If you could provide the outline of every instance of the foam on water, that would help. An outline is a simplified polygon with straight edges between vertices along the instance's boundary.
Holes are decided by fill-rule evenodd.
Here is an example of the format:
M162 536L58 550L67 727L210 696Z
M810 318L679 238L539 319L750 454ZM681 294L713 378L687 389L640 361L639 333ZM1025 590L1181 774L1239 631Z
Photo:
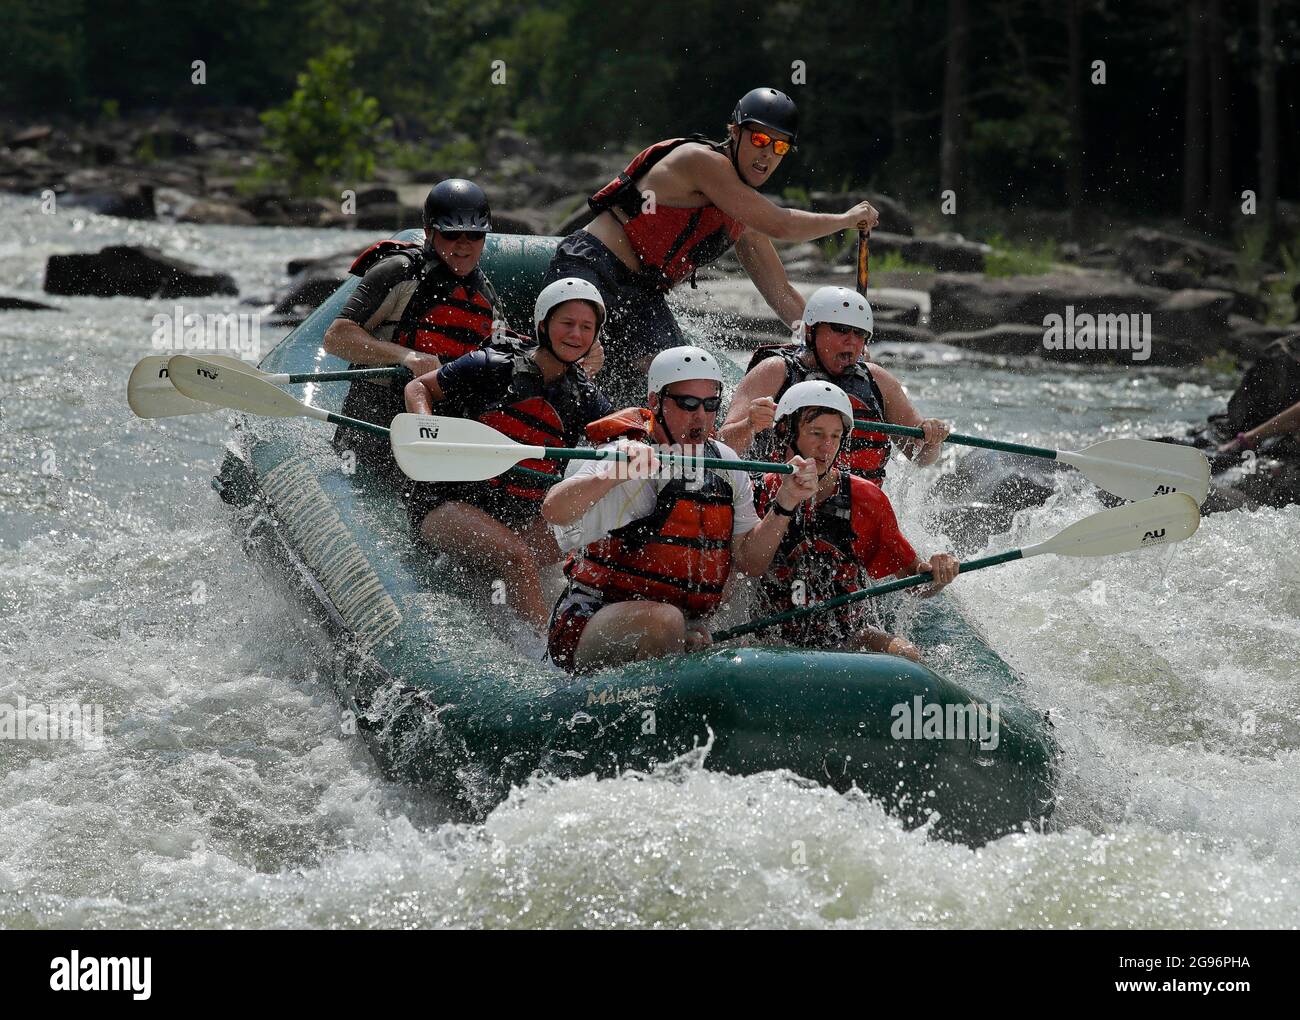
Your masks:
M0 701L101 703L107 731L99 751L64 741L0 741L0 924L7 926L836 926L1292 926L1300 912L1297 872L1300 705L1296 673L1300 508L1216 515L1184 546L1108 560L1033 559L962 577L949 591L1025 678L1031 702L1051 710L1064 751L1062 802L1052 831L1011 836L977 851L905 831L876 805L779 774L740 778L706 772L697 755L654 777L534 782L475 825L453 824L435 796L385 782L311 667L318 653L295 608L270 590L244 558L208 482L228 433L222 416L139 422L125 408L123 385L131 364L148 353L152 301L55 299L64 313L5 313L0 336L0 621ZM928 412L961 422L963 430L1074 448L1103 437L1165 430L1221 407L1226 381L1151 370L1013 372L995 361L954 364L949 351L927 347L919 360L890 362ZM44 218L23 200L0 197L0 264L18 292L40 297L33 265L51 253L130 241L153 243L236 274L243 292L266 292L288 258L349 247L341 233L131 224L68 212ZM1062 474L1056 496L990 541L990 551L1039 541L1100 506L1086 484ZM888 483L906 530L925 553L945 547L923 500L932 474L899 464ZM56 473L40 470L48 449L56 451Z

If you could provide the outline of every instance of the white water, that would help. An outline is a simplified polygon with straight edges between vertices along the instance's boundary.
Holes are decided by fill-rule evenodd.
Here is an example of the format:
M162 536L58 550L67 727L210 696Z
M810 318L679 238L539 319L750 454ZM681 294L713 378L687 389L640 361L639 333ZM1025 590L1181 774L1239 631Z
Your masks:
M686 761L670 776L542 783L517 792L478 826L449 825L433 797L383 781L359 739L343 733L334 697L314 680L296 609L269 592L243 556L208 485L226 435L219 417L137 422L124 404L125 375L150 350L151 315L171 305L130 299L46 298L63 312L0 312L0 701L101 703L107 729L102 751L62 741L0 741L0 925L24 926L760 926L1293 926L1300 911L1299 703L1295 649L1300 646L1300 508L1211 516L1189 543L1136 558L1080 561L1043 557L963 577L952 590L998 650L1026 676L1031 703L1051 710L1066 757L1062 801L1052 832L1008 837L977 852L906 832L874 805L778 775L726 778ZM924 409L990 435L1075 448L1105 436L1165 432L1220 408L1232 380L1145 369L1011 371L992 362L953 361L935 347L920 362L890 361ZM354 235L321 231L183 227L38 212L34 201L0 197L2 293L38 298L45 256L123 242L150 243L235 275L243 294L267 294L289 258L360 246ZM1085 484L1065 482L1047 507L1028 512L990 550L1035 542L1099 506ZM902 467L889 483L908 532L928 552L943 542L924 533L923 493L931 475ZM185 302L188 311L226 311L228 301Z

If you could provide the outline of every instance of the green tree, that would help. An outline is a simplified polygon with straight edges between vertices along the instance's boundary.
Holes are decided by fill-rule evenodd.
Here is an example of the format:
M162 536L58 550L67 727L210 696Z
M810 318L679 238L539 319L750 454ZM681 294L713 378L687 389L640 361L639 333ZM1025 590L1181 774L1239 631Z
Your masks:
M335 181L363 182L373 177L378 137L390 127L390 122L381 116L379 102L352 83L353 54L347 47L334 46L319 57L308 61L307 70L298 76L297 89L285 103L260 115L267 130L264 146L270 160L263 164L262 177L281 176L296 194L321 194Z

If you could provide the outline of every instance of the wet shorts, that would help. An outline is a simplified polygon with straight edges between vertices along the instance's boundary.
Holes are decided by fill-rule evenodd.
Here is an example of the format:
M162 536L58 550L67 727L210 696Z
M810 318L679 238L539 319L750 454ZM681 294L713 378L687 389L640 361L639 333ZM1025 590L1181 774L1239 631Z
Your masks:
M602 594L584 586L570 583L558 600L552 614L548 632L548 655L554 664L571 673L576 672L575 661L576 651L583 632L590 619L607 604Z
M544 276L543 285L565 277L579 277L596 285L606 303L608 316L603 338L606 354L605 367L596 379L619 407L625 402L637 403L645 399L645 377L639 365L663 350L685 344L685 339L666 301L664 293L631 270L601 241L584 230L578 230L561 242Z
M513 497L505 493L499 488L483 483L443 483L415 482L406 477L403 497L412 530L417 536L427 514L445 503L455 502L466 504L480 510L518 532L522 532L536 520L540 512L540 503Z

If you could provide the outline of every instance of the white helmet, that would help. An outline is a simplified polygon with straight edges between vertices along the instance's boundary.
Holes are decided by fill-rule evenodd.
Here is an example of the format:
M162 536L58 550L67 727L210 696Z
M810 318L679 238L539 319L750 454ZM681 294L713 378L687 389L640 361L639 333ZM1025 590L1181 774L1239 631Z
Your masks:
M804 408L813 407L825 407L839 412L844 422L845 437L853 430L854 412L848 396L842 389L832 383L820 380L808 380L790 386L781 397L776 409L775 420L779 422L788 415L792 415Z
M816 324L825 323L851 327L866 331L868 341L874 333L874 323L872 310L866 298L851 289L837 286L826 286L820 288L807 300L802 319L804 342L810 346Z
M593 303L598 308L596 338L599 339L607 315L605 303L599 289L592 283L584 279L569 276L553 282L542 289L536 301L534 312L534 328L536 337L543 345L548 346L547 339L543 337L541 328L550 313L559 305L570 300L583 300Z
M661 351L651 362L648 372L648 392L654 394L661 392L668 384L678 381L706 380L718 383L720 393L723 382L721 371L716 358L705 350L692 346L680 346Z

